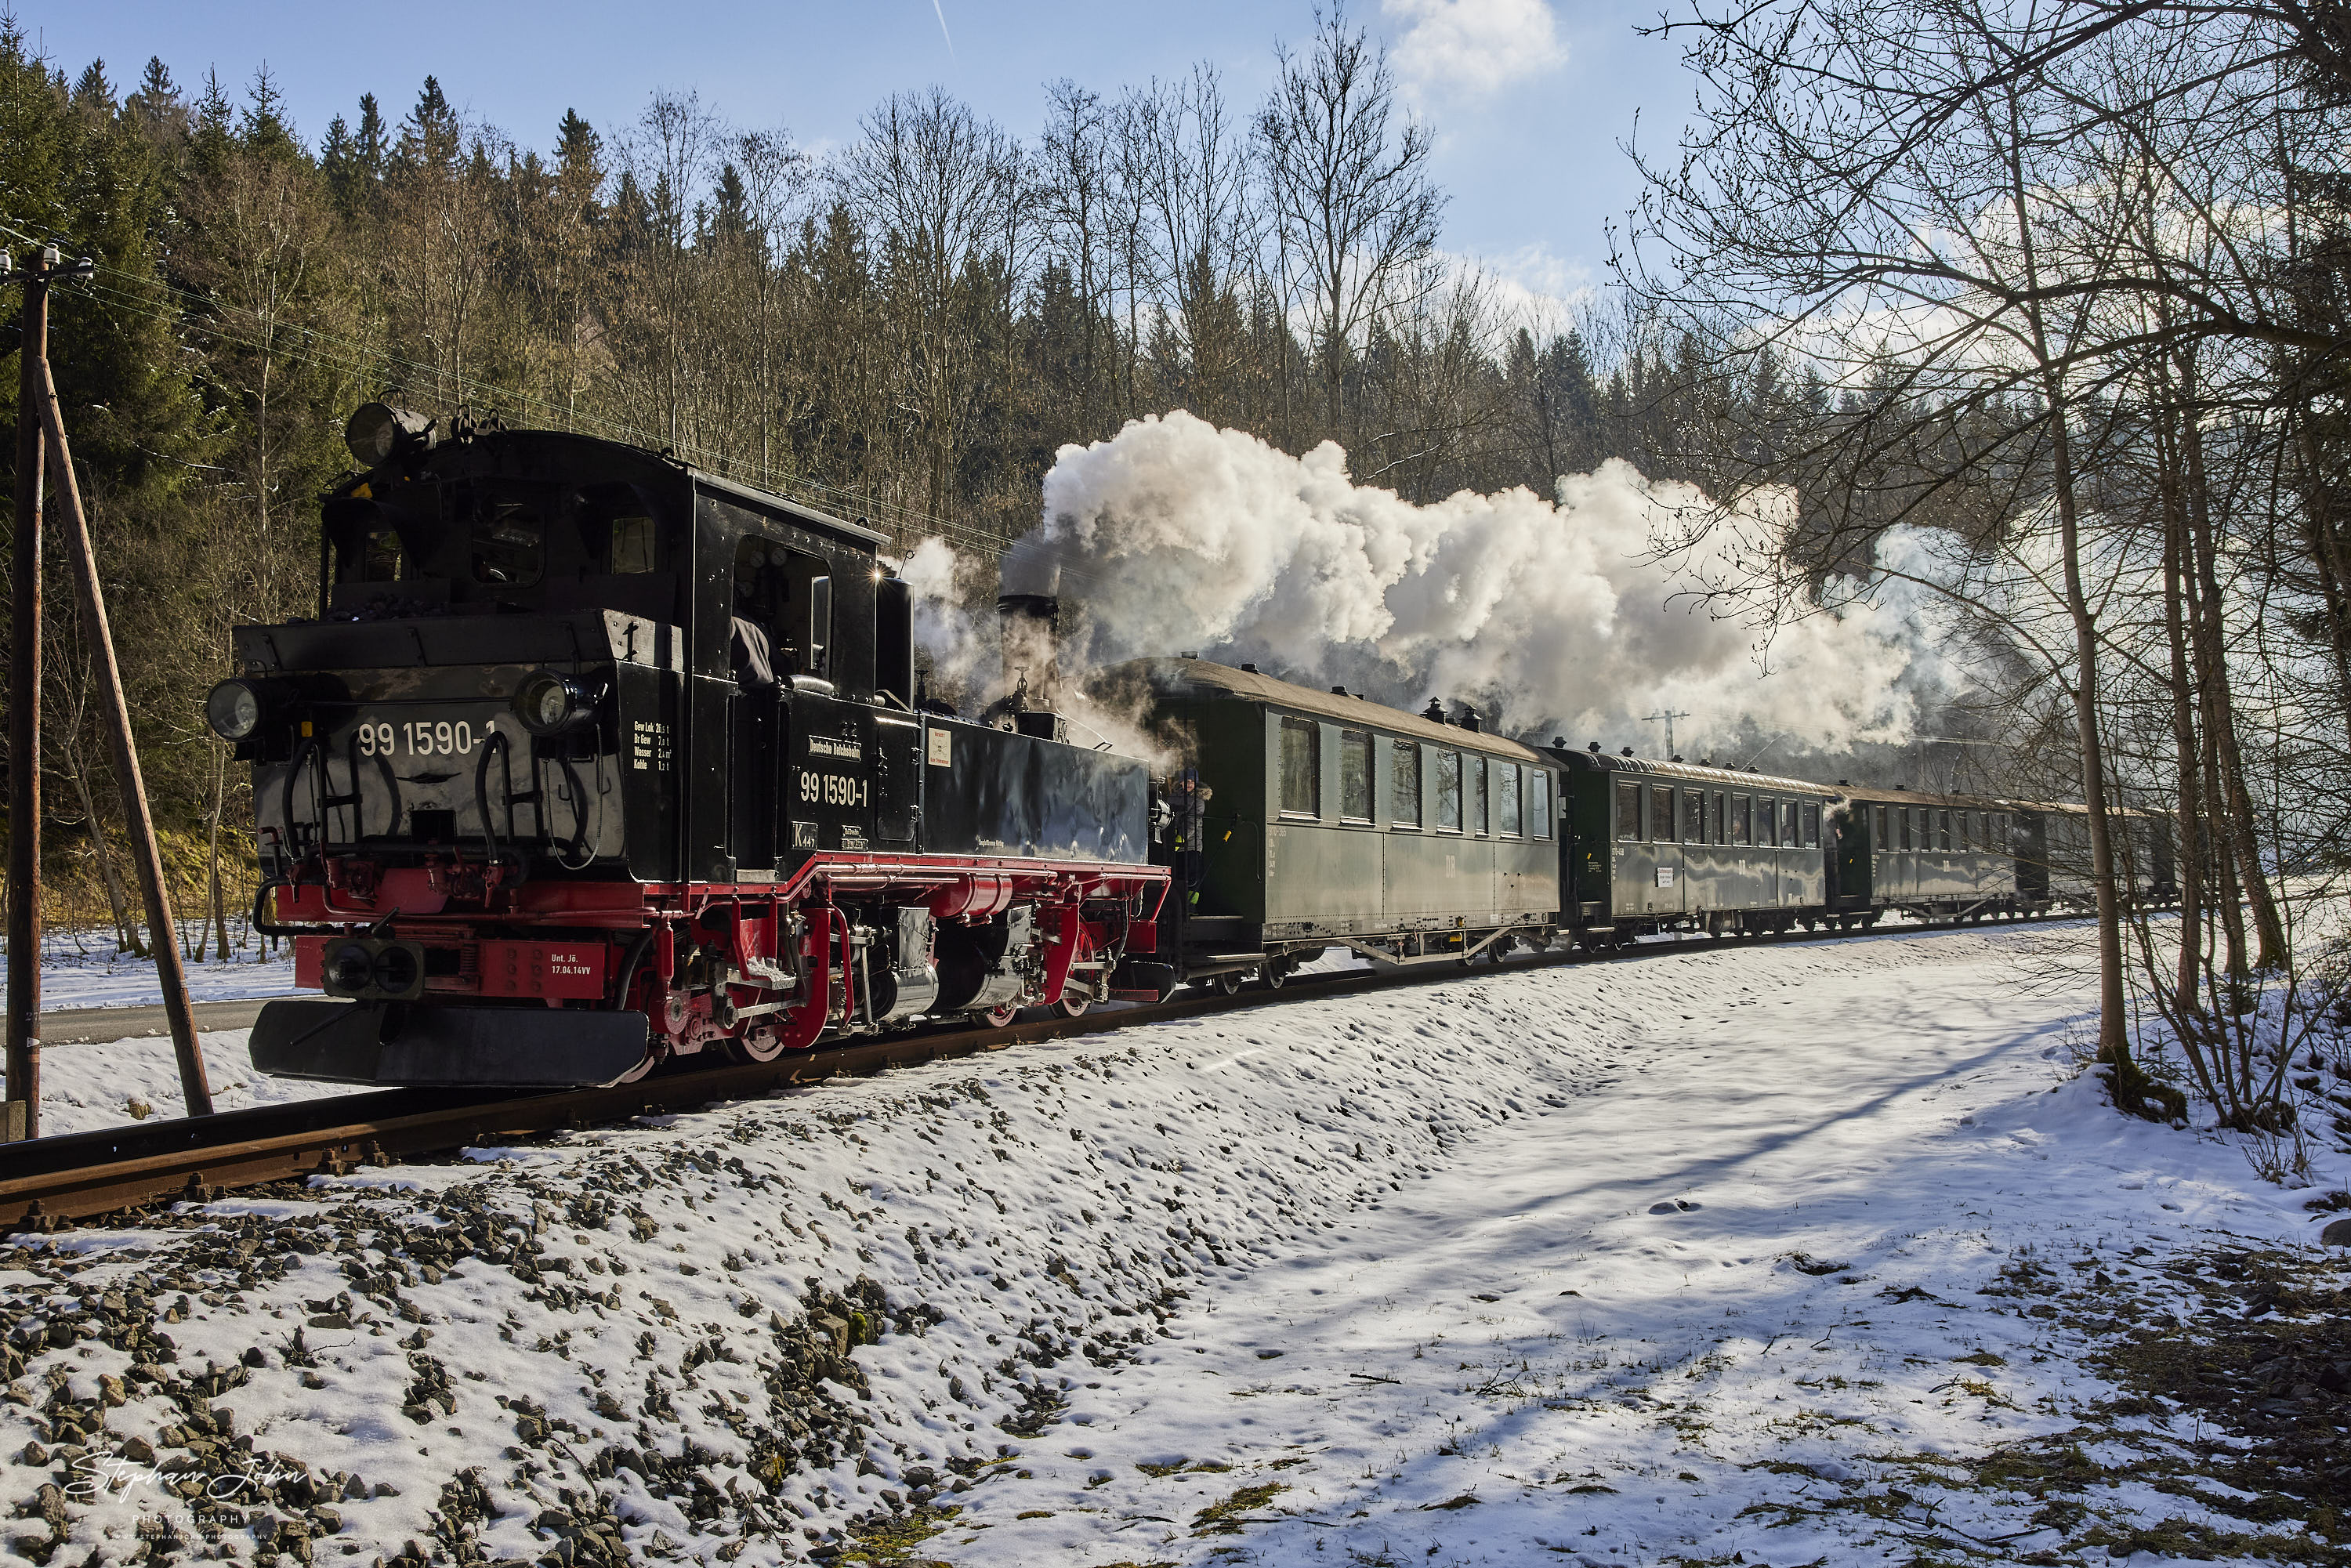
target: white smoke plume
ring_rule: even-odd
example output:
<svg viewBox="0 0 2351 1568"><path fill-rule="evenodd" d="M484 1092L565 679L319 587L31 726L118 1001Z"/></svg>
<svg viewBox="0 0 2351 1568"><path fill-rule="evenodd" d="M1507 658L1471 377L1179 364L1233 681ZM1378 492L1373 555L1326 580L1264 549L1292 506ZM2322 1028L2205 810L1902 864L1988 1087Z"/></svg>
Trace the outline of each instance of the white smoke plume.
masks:
<svg viewBox="0 0 2351 1568"><path fill-rule="evenodd" d="M1688 715L1676 723L1676 747L1687 756L1777 731L1799 738L1779 754L1902 737L1913 726L1919 690L1941 684L1944 673L1913 617L1889 603L1767 627L1714 617L1683 589L1731 565L1722 557L1657 565L1654 548L1680 509L1706 504L1689 486L1651 483L1621 461L1560 481L1555 503L1522 488L1418 505L1352 479L1335 443L1297 457L1179 412L1131 423L1113 440L1062 449L1043 485L1043 523L1016 544L1002 570L1008 591L1060 592L1064 607L1064 663L1072 673L1137 656L1194 652L1319 686L1338 683L1408 710L1431 698L1475 703L1501 730L1662 750L1661 727L1642 721L1661 708ZM974 667L975 633L946 627L928 646L942 666Z"/></svg>

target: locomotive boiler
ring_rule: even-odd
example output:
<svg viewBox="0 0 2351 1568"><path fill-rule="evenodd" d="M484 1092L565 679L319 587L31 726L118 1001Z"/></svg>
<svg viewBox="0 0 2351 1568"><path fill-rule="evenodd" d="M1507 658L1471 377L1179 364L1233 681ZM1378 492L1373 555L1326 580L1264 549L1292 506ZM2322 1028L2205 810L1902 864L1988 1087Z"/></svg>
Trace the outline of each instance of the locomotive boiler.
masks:
<svg viewBox="0 0 2351 1568"><path fill-rule="evenodd" d="M1151 784L1144 763L1063 743L1051 714L1017 713L988 726L916 708L910 600L872 529L653 453L564 432L442 429L381 404L355 413L346 436L363 466L323 499L319 619L236 630L237 674L210 694L207 719L253 768L264 928L294 941L298 982L325 995L269 1002L250 1036L255 1066L276 1075L379 1084L528 1085L613 1082L702 1051L749 1061L937 1016L1005 1019L1024 1003L1078 1009L1108 994L1111 973L1151 943L1167 871L1149 863Z"/></svg>

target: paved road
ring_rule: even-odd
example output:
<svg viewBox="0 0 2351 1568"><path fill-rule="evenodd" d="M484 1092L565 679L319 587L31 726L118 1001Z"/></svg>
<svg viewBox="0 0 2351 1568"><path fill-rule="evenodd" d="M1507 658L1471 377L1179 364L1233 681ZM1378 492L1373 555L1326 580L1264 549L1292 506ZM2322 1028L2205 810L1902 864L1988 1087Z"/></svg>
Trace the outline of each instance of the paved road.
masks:
<svg viewBox="0 0 2351 1568"><path fill-rule="evenodd" d="M40 1034L45 1046L102 1042L169 1034L169 1021L161 1003L142 1006L48 1010L42 1012ZM266 998L197 1003L193 1006L198 1028L201 1031L225 1030L250 1027Z"/></svg>

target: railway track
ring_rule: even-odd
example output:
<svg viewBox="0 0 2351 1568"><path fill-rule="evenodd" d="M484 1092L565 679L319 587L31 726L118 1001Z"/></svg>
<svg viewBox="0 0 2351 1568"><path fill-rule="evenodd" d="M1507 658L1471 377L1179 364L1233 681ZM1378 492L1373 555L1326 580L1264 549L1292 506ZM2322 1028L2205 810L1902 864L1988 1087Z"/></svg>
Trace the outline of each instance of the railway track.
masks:
<svg viewBox="0 0 2351 1568"><path fill-rule="evenodd" d="M963 1057L1019 1044L1103 1033L1144 1024L1249 1010L1308 996L1344 996L1464 977L1460 967L1435 963L1397 971L1346 971L1294 977L1279 989L1256 988L1020 1021L992 1030L947 1027L858 1042L766 1063L661 1074L624 1085L549 1092L394 1089L0 1145L0 1232L50 1230L63 1224L158 1203L210 1200L226 1192L317 1175L343 1175L359 1166L761 1095L785 1087ZM1595 954L1570 948L1479 964L1475 973L1508 974L1570 963L1672 956L1683 944L1647 943ZM1935 925L1865 933L1799 932L1737 939L1744 946L1859 938L1952 927Z"/></svg>

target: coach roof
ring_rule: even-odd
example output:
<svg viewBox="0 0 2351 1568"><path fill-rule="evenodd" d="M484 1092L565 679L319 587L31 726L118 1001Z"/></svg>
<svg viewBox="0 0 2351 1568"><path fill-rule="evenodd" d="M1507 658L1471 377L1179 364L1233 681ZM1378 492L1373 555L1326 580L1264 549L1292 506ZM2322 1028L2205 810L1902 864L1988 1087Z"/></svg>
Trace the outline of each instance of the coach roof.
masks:
<svg viewBox="0 0 2351 1568"><path fill-rule="evenodd" d="M1844 791L1813 782L1737 768L1640 758L1561 750L1555 755L1587 770L1649 776L1729 789L1761 789L1776 793L1809 795L1824 800L1838 799Z"/></svg>
<svg viewBox="0 0 2351 1568"><path fill-rule="evenodd" d="M1522 744L1493 734L1440 723L1359 696L1318 690L1258 673L1196 659L1158 658L1131 661L1102 672L1103 685L1113 686L1139 680L1159 697L1235 698L1434 744L1555 768L1555 760Z"/></svg>

